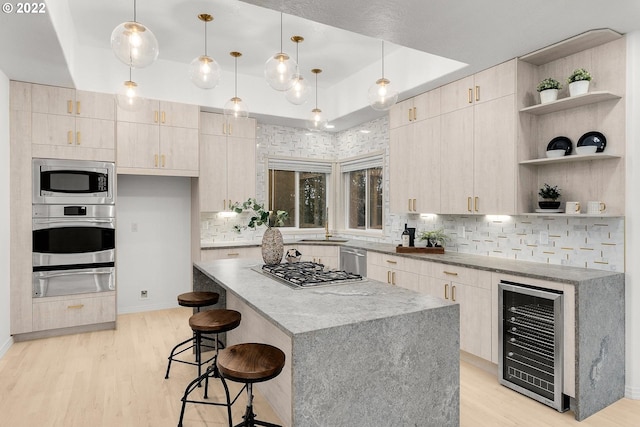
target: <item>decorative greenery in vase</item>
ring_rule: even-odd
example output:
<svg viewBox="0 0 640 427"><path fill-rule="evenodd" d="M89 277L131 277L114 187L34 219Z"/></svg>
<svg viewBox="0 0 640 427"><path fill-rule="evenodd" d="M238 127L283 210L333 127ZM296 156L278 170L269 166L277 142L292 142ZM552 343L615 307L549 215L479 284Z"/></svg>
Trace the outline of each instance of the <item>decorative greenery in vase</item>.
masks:
<svg viewBox="0 0 640 427"><path fill-rule="evenodd" d="M263 204L258 203L256 199L250 197L248 200L242 203L237 202L231 206L232 210L237 213L241 213L252 210L255 214L250 217L249 223L245 226L235 225L234 230L239 233L244 229L250 228L254 230L259 226L265 225L269 228L271 227L282 226L288 218L288 212L281 210L275 212L266 210Z"/></svg>
<svg viewBox="0 0 640 427"><path fill-rule="evenodd" d="M550 78L546 78L539 83L537 87L537 91L540 92L550 89L561 89L562 86L561 86L560 82L554 79L549 77Z"/></svg>
<svg viewBox="0 0 640 427"><path fill-rule="evenodd" d="M449 240L450 242L450 238L445 232L443 228L431 231L422 231L419 235L419 240L427 240L427 247L437 247L444 246Z"/></svg>
<svg viewBox="0 0 640 427"><path fill-rule="evenodd" d="M591 81L592 78L589 72L583 68L578 68L573 71L571 75L567 78L567 83L572 83L578 81Z"/></svg>

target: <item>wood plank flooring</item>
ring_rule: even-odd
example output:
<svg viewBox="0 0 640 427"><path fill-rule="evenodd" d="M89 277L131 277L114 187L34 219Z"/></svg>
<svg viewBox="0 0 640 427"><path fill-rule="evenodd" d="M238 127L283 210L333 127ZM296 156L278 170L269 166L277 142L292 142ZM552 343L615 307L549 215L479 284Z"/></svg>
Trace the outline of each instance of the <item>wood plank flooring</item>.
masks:
<svg viewBox="0 0 640 427"><path fill-rule="evenodd" d="M0 427L14 427L57 426L66 427L176 426L179 419L183 389L195 375L195 367L177 363L172 366L170 379L164 379L168 352L175 344L189 335L188 318L192 310L182 308L123 315L118 316L118 329L15 343L0 361ZM562 414L499 385L494 375L461 361L461 427L575 426L590 427L630 427L640 425L640 401L623 399L581 423L575 421L571 412ZM188 404L184 421L184 427L227 426L224 408ZM278 423L278 418L260 395L256 392L256 412L262 420ZM240 422L246 400L243 394L233 408L234 422ZM221 387L213 381L209 399L220 399ZM230 382L231 391L238 391L241 386Z"/></svg>

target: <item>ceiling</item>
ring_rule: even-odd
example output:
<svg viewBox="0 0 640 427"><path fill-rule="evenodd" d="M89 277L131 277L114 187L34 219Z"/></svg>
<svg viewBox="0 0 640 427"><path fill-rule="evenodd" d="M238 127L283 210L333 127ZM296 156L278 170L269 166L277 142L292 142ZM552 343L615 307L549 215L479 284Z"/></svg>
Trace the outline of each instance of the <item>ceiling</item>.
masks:
<svg viewBox="0 0 640 427"><path fill-rule="evenodd" d="M639 29L640 3L636 0L605 1L601 0L583 0L578 3L566 0L495 0L480 2L476 0L240 0L137 0L137 20L150 28L157 37L160 48L159 60L145 70L134 70L134 80L152 90L150 94L198 104L215 112L227 100L233 76L233 60L228 53L234 49L244 53L238 61L239 95L248 102L253 115L266 122L301 126L307 110L313 109L313 96L305 106L293 107L284 101L281 93L268 89L262 78L265 60L280 49L280 10L283 14L283 50L295 56L295 45L288 39L293 35L301 35L306 39L299 47L301 72L311 80L310 68L323 68L318 80L319 104L340 130L381 115L366 105L366 89L380 74L380 39L385 40L385 76L399 85L404 98L594 28L610 28L621 33ZM10 79L110 92L126 77L126 67L108 53L110 33L120 23L133 18L133 0L47 0L45 14L20 15L14 12L0 14L0 68ZM207 27L208 54L216 59L227 73L218 87L204 94L188 82L181 86L189 61L204 52L204 24L197 19L197 14L207 12L215 17ZM437 63L438 57L454 60L449 62ZM152 73L169 75L161 80ZM172 94L167 85L175 86Z"/></svg>

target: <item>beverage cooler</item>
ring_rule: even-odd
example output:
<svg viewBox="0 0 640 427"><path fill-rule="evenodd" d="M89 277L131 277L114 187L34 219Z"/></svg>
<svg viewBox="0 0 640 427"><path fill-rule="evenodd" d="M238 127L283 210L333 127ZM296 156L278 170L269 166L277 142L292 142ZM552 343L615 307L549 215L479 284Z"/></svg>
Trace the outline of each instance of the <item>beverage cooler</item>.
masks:
<svg viewBox="0 0 640 427"><path fill-rule="evenodd" d="M549 290L512 282L501 281L499 285L499 312L500 316L499 327L499 383L563 412L569 409L569 397L562 393L563 387L563 293L559 291Z"/></svg>

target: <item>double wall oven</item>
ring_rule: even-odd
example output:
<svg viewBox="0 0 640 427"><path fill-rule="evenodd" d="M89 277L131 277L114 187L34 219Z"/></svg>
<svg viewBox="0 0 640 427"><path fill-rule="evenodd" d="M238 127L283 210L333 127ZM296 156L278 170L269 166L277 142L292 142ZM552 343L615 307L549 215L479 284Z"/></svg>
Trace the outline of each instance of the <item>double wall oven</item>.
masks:
<svg viewBox="0 0 640 427"><path fill-rule="evenodd" d="M114 185L115 169L113 163L102 162L43 159L33 159L32 254L33 270L32 283L33 297L45 297L109 291L115 290L115 222Z"/></svg>

